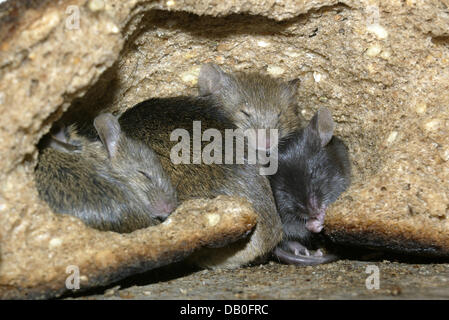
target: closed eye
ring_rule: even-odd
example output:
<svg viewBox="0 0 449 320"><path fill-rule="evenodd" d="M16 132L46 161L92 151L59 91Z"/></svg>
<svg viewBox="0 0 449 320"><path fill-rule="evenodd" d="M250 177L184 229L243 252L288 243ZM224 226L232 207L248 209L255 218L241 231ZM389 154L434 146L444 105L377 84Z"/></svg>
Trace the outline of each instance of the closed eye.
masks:
<svg viewBox="0 0 449 320"><path fill-rule="evenodd" d="M249 118L250 116L250 114L243 110L240 110L245 116Z"/></svg>
<svg viewBox="0 0 449 320"><path fill-rule="evenodd" d="M295 203L297 207L300 211L305 212L307 209L305 205L304 205L300 202L295 202Z"/></svg>
<svg viewBox="0 0 449 320"><path fill-rule="evenodd" d="M138 171L138 172L145 176L147 179L152 180L152 177L148 174L146 172L139 170Z"/></svg>

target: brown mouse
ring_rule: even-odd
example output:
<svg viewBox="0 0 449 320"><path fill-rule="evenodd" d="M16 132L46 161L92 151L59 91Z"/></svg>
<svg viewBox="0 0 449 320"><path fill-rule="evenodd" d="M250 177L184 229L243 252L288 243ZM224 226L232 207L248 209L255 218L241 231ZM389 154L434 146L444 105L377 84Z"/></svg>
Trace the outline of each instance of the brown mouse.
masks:
<svg viewBox="0 0 449 320"><path fill-rule="evenodd" d="M179 142L179 137L171 138L171 134L177 129L184 129L192 139L194 121L201 121L201 130L216 129L224 136L224 130L237 128L221 107L209 96L194 97L155 98L140 103L124 112L119 119L120 124L124 132L132 138L147 144L160 156L162 166L177 187L178 196L181 201L194 198L213 198L219 195L226 195L246 198L252 205L258 216L258 221L256 227L248 237L222 248L204 248L194 254L191 259L199 266L214 268L234 268L268 258L272 251L282 238L282 225L275 206L268 179L260 174L256 165L245 164L206 164L202 161L198 164L188 163L174 164L170 157L172 150ZM201 141L202 150L209 143ZM194 143L190 143L190 151Z"/></svg>
<svg viewBox="0 0 449 320"><path fill-rule="evenodd" d="M256 73L245 73L241 72L227 73L215 64L202 65L198 79L199 95L210 98L215 103L225 112L230 120L240 129L258 129L265 130L265 136L257 137L257 150L268 151L277 145L278 141L273 142L268 130L277 128L279 141L286 137L300 127L301 120L296 101L296 95L299 79L286 82L269 76Z"/></svg>
<svg viewBox="0 0 449 320"><path fill-rule="evenodd" d="M110 114L101 114L94 119L94 128L100 139L92 141L78 134L74 126L63 129L47 140L46 146L40 153L35 173L35 180L39 196L48 203L54 212L76 216L91 227L106 231L127 232L157 224L168 216L177 207L177 194L168 176L164 171L157 156L148 145L130 138L122 131L117 118Z"/></svg>

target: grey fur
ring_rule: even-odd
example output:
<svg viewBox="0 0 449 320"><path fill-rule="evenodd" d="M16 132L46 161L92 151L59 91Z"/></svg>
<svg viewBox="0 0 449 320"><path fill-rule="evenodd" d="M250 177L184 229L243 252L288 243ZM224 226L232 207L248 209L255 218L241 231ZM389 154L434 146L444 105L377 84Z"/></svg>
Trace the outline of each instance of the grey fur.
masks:
<svg viewBox="0 0 449 320"><path fill-rule="evenodd" d="M279 153L278 172L270 178L271 185L276 202L278 211L283 224L284 240L275 252L279 259L287 263L293 263L311 265L333 261L337 258L331 255L319 257L305 256L303 251L296 255L292 253L292 242L299 242L304 248L315 244L313 234L319 230L314 230L324 222L324 214L327 207L338 198L341 193L346 190L350 183L350 163L347 148L341 140L333 136L334 124L330 112L326 109L320 109L314 116L307 127L298 131L292 135L279 146Z"/></svg>

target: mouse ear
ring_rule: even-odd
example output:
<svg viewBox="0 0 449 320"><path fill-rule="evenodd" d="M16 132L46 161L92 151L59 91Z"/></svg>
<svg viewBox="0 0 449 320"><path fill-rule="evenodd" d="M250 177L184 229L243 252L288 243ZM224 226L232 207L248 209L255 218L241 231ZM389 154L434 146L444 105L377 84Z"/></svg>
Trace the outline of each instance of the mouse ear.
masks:
<svg viewBox="0 0 449 320"><path fill-rule="evenodd" d="M94 119L94 126L102 142L108 153L109 158L114 157L116 153L121 132L121 129L117 118L110 113L105 113L98 116Z"/></svg>
<svg viewBox="0 0 449 320"><path fill-rule="evenodd" d="M203 96L213 94L217 94L225 85L228 80L229 82L229 75L222 71L220 67L215 64L210 63L202 65L198 79L199 95Z"/></svg>
<svg viewBox="0 0 449 320"><path fill-rule="evenodd" d="M334 129L334 122L331 115L330 111L326 108L320 108L316 113L311 120L309 125L311 129L317 133L320 139L322 147L326 146L332 138Z"/></svg>

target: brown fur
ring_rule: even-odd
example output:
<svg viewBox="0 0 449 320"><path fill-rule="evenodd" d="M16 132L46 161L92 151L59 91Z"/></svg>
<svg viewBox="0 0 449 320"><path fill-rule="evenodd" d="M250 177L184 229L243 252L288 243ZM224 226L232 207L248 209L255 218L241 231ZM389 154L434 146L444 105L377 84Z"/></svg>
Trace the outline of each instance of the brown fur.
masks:
<svg viewBox="0 0 449 320"><path fill-rule="evenodd" d="M102 230L121 232L129 232L152 225L160 223L157 218L166 216L162 209L167 205L174 210L177 203L177 197L169 179L163 170L155 153L146 145L131 139L119 131L112 132L112 136L106 136L104 142L90 140L77 134L77 130L72 126L63 134L59 133L57 140L50 138L49 145L41 151L35 174L36 185L40 196L57 213L64 213L73 215L81 219L89 226ZM100 136L104 133L110 132L111 126L109 118L102 122L98 122ZM58 140L65 135L65 141Z"/></svg>
<svg viewBox="0 0 449 320"><path fill-rule="evenodd" d="M192 124L194 120L201 121L203 131L209 128L219 129L223 133L226 128L231 129L236 127L208 98L196 98L178 97L176 98L152 99L141 103L125 112L119 120L123 130L133 138L147 143L159 154L162 165L169 174L177 189L180 200L185 200L193 198L211 198L221 195L239 196L247 198L253 206L258 216L258 222L255 229L248 239L244 239L225 248L200 250L193 258L198 265L206 267L223 267L232 268L241 266L267 256L282 238L282 226L276 210L269 183L266 177L259 174L257 166L253 165L183 164L174 165L170 159L170 150L178 141L170 141L170 134L174 129L183 128L192 133Z"/></svg>
<svg viewBox="0 0 449 320"><path fill-rule="evenodd" d="M279 136L279 140L289 135L299 128L301 123L296 102L296 95L298 80L294 80L287 82L264 75L253 73L224 73L217 65L211 64L207 64L202 67L198 81L199 91L200 95L205 96L211 96L216 102L227 114L230 119L234 122L236 126L242 129L278 129Z"/></svg>

